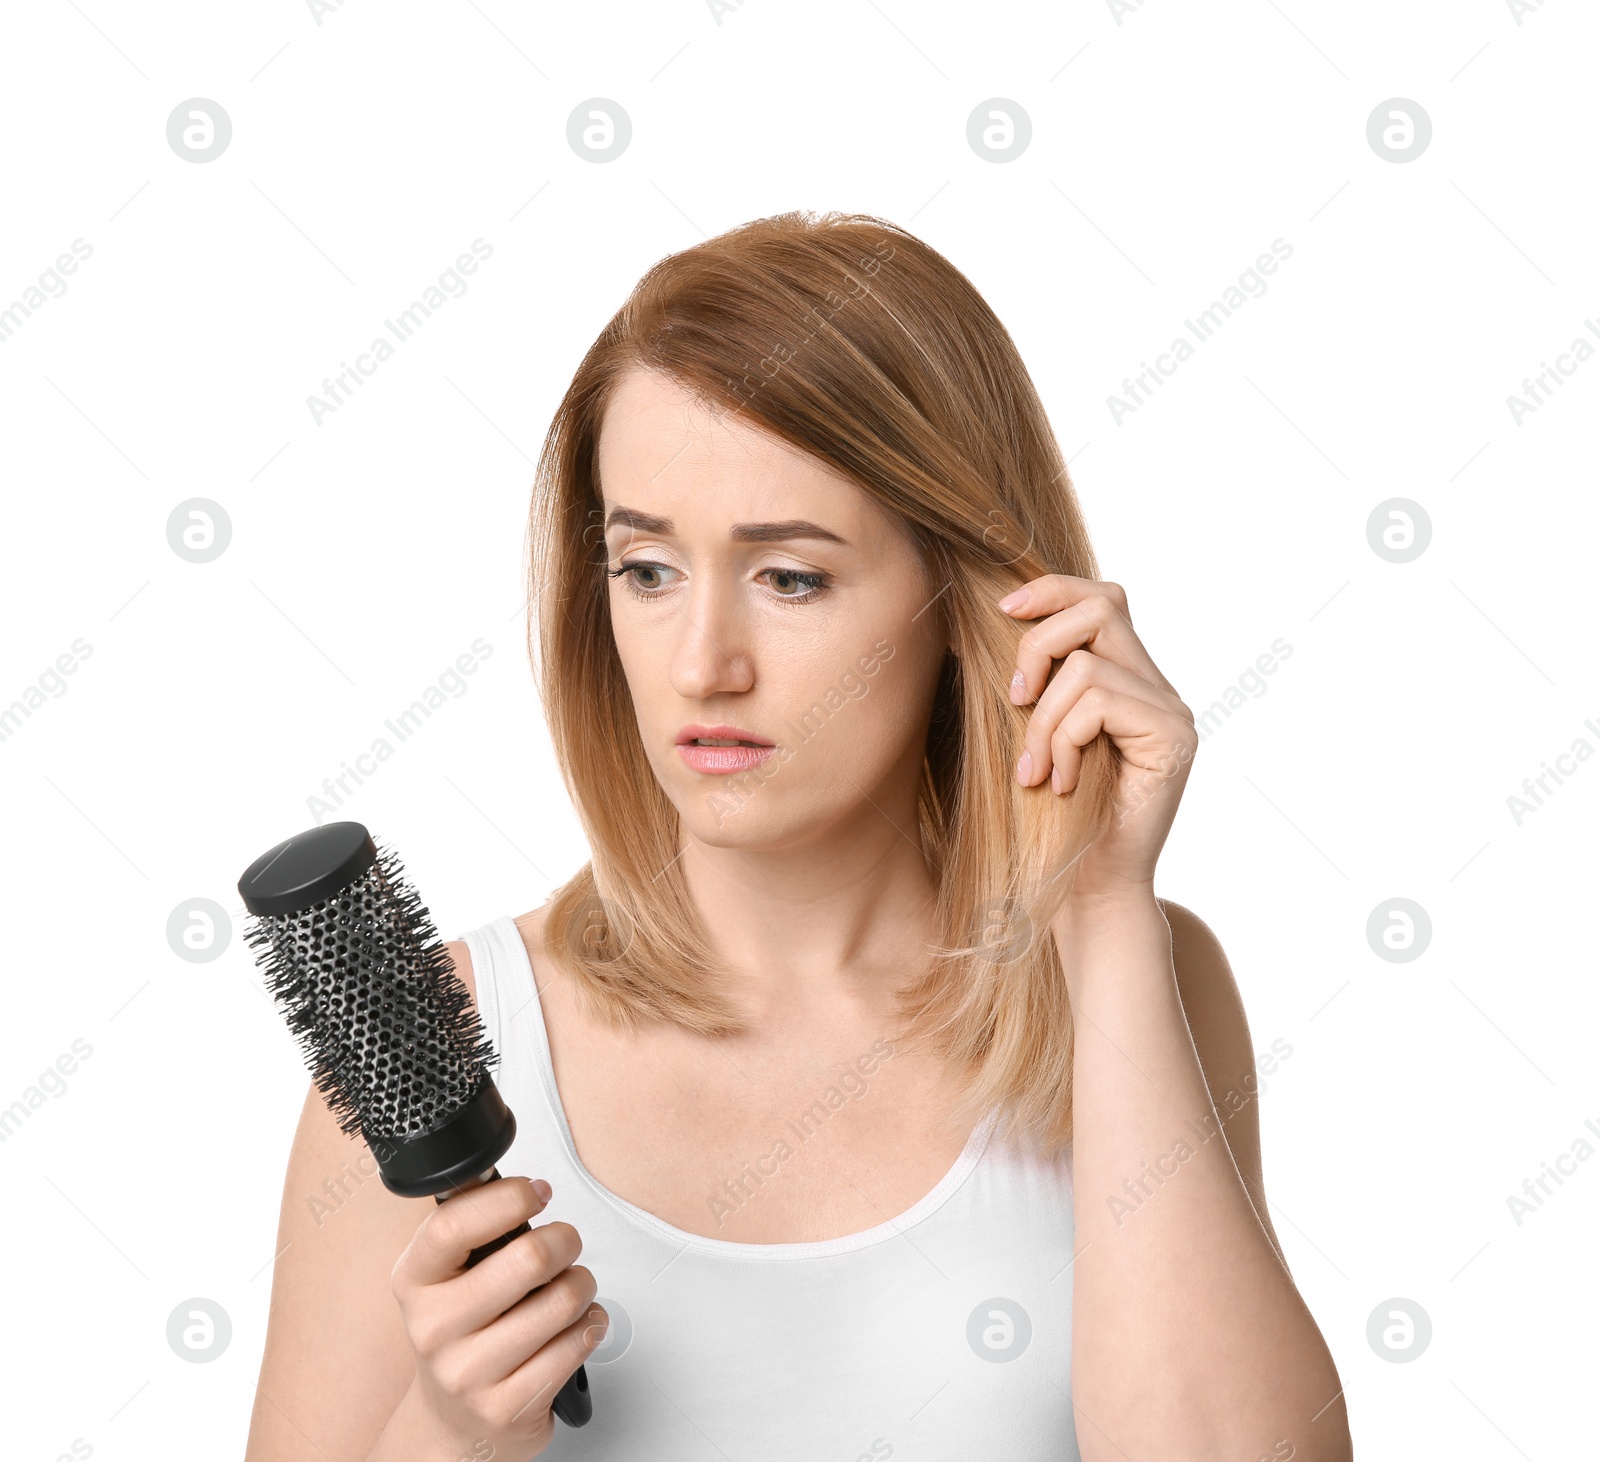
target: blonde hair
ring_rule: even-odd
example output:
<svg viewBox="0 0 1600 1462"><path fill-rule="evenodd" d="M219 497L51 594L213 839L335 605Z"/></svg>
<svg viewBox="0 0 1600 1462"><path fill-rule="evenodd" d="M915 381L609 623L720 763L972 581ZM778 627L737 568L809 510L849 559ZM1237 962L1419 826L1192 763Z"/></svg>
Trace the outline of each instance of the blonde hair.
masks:
<svg viewBox="0 0 1600 1462"><path fill-rule="evenodd" d="M597 440L614 381L630 366L660 370L717 413L731 411L847 476L906 525L936 586L952 647L940 679L919 789L920 844L937 888L938 937L924 970L900 992L909 1036L929 1038L962 1082L953 1117L971 1125L998 1104L1001 1138L1023 1138L1050 1155L1071 1143L1072 1010L1049 923L1069 889L1077 858L1110 824L1118 753L1104 733L1084 750L1080 781L1069 795L1017 785L1014 771L1032 706L1012 706L1007 693L1023 629L995 607L1003 594L1047 572L1099 577L1061 449L1011 337L969 280L936 250L874 215L790 212L754 221L663 259L648 270L583 358L551 424L537 468L530 518L529 597L539 608L528 642L555 750L593 858L549 899L543 924L546 950L574 979L591 1008L619 1027L654 1018L711 1036L741 1029L681 874L678 814L648 765L610 625L597 462ZM985 921L1006 931L1003 944L984 942Z"/></svg>

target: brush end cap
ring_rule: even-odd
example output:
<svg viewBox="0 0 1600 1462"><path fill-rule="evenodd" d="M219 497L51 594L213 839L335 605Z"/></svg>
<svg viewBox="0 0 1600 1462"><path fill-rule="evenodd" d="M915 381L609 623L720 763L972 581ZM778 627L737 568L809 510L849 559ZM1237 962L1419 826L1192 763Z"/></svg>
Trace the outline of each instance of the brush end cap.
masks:
<svg viewBox="0 0 1600 1462"><path fill-rule="evenodd" d="M314 827L282 841L256 859L239 879L238 890L248 912L256 916L298 913L343 890L369 869L378 857L376 846L364 824L343 820Z"/></svg>

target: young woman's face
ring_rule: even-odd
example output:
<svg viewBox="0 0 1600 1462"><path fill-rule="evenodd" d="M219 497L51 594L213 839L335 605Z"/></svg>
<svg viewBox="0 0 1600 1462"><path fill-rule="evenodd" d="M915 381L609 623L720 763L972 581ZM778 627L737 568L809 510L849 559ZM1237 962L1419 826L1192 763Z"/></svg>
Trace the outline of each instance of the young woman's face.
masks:
<svg viewBox="0 0 1600 1462"><path fill-rule="evenodd" d="M710 845L756 849L790 844L862 815L887 797L901 815L915 790L938 673L945 649L937 585L928 582L909 534L849 480L732 414L717 415L663 374L634 368L620 378L603 422L598 451L613 632L649 762L691 834Z"/></svg>

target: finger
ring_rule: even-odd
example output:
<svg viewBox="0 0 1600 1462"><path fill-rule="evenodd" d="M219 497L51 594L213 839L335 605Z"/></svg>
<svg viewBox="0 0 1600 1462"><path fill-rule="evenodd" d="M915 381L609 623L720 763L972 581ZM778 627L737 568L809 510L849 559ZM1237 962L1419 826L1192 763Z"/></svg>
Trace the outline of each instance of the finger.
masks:
<svg viewBox="0 0 1600 1462"><path fill-rule="evenodd" d="M455 1194L429 1213L395 1267L396 1287L411 1287L442 1282L463 1269L470 1251L513 1229L543 1210L545 1205L527 1177L502 1178Z"/></svg>
<svg viewBox="0 0 1600 1462"><path fill-rule="evenodd" d="M1029 618L1061 608L1091 593L1099 593L1112 600L1131 623L1126 592L1122 585L1113 581L1102 581L1066 574L1046 574L1026 583L1000 601L1002 607L1021 618ZM1041 606L1035 611L1033 605Z"/></svg>
<svg viewBox="0 0 1600 1462"><path fill-rule="evenodd" d="M576 1265L563 1271L544 1287L526 1296L472 1338L472 1382L488 1387L507 1378L543 1346L585 1314L597 1296L597 1281L587 1266Z"/></svg>
<svg viewBox="0 0 1600 1462"><path fill-rule="evenodd" d="M525 1425L534 1413L548 1409L562 1386L603 1340L610 1320L602 1306L591 1303L582 1314L502 1382L493 1395L493 1407L498 1416L504 1416L506 1425Z"/></svg>
<svg viewBox="0 0 1600 1462"><path fill-rule="evenodd" d="M1198 744L1198 734L1188 717L1155 707L1138 698L1092 685L1076 701L1052 736L1052 752L1073 763L1071 774L1062 771L1060 792L1072 791L1081 761L1081 749L1103 732L1110 734L1128 762L1140 768L1168 776L1191 761Z"/></svg>
<svg viewBox="0 0 1600 1462"><path fill-rule="evenodd" d="M1063 658L1074 648L1085 648L1123 665L1168 692L1175 693L1112 597L1092 592L1047 615L1024 632L1018 644L1017 664L1022 680L1013 679L1012 703L1022 704L1039 694L1048 680L1051 661ZM1046 612L1034 602L1041 615Z"/></svg>
<svg viewBox="0 0 1600 1462"><path fill-rule="evenodd" d="M1050 660L1062 658L1073 648L1086 647L1124 665L1170 693L1176 693L1143 646L1128 617L1126 595L1120 585L1062 575L1050 575L1034 580L1016 593L1025 596L1013 604L1014 595L1003 601L1012 617L1021 620L1050 618L1029 628L1019 644L1018 667L1024 677L1020 684L1013 680L1013 703L1025 703L1040 692L1047 680Z"/></svg>
<svg viewBox="0 0 1600 1462"><path fill-rule="evenodd" d="M1062 768L1063 779L1071 772L1068 788L1076 782L1077 749L1057 735L1061 722L1082 694L1092 685L1124 694L1158 708L1187 718L1189 709L1176 697L1151 684L1123 666L1081 648L1070 652L1053 676L1034 709L1024 736L1024 747L1030 758L1028 778L1018 778L1025 785L1034 785L1051 775L1053 768Z"/></svg>
<svg viewBox="0 0 1600 1462"><path fill-rule="evenodd" d="M463 1330L476 1330L489 1325L538 1287L549 1283L571 1266L581 1253L581 1238L572 1224L558 1221L538 1226L447 1283L452 1292L447 1301Z"/></svg>

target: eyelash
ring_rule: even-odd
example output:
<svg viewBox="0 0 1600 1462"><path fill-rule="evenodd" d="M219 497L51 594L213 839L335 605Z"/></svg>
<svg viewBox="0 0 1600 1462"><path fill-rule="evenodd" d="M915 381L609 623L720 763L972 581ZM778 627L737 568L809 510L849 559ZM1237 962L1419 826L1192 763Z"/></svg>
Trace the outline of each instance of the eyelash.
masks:
<svg viewBox="0 0 1600 1462"><path fill-rule="evenodd" d="M808 586L808 592L800 595L773 594L775 598L786 604L806 604L814 601L830 586L831 581L826 574L775 567L760 571L764 574L778 574L795 579ZM659 569L672 566L649 561L633 561L605 571L610 579L624 578L625 587L636 599L649 600L662 596L666 589L647 590L641 587L632 575L635 570L648 568Z"/></svg>

